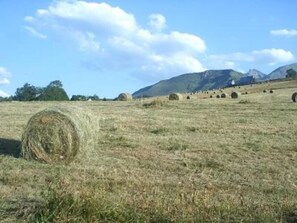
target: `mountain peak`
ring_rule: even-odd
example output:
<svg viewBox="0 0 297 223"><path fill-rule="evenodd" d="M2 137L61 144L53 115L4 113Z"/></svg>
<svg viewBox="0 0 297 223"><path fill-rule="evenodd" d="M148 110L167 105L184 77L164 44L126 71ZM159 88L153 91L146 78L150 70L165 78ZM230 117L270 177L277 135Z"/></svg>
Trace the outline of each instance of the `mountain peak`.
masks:
<svg viewBox="0 0 297 223"><path fill-rule="evenodd" d="M248 76L252 76L256 79L262 79L266 77L267 75L256 69L251 69L244 75Z"/></svg>

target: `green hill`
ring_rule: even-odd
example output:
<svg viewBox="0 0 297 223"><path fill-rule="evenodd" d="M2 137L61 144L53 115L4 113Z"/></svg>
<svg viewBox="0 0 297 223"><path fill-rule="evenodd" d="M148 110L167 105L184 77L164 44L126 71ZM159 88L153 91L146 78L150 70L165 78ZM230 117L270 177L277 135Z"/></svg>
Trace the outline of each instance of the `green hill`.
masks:
<svg viewBox="0 0 297 223"><path fill-rule="evenodd" d="M214 89L226 87L231 80L238 80L245 75L244 74L233 70L227 69L229 70L208 70L203 72L197 73L190 73L177 76L167 80L163 80L155 84L141 89L132 94L136 98L141 97L149 97L156 96L167 95L174 92L192 92L204 90Z"/></svg>
<svg viewBox="0 0 297 223"><path fill-rule="evenodd" d="M289 69L295 69L293 70L297 71L297 63L293 63L293 64L283 66L276 69L269 74L266 78L267 79L271 79L269 80L276 79L285 78L287 74L286 71Z"/></svg>
<svg viewBox="0 0 297 223"><path fill-rule="evenodd" d="M253 76L256 81L269 80L276 79L285 78L287 69L293 69L297 71L297 63L292 64L283 66L278 68L267 75L257 70L253 69L245 74L230 69L222 70L208 70L203 72L195 73L190 73L177 76L167 80L163 80L155 84L141 89L133 93L133 98L145 97L149 97L167 95L174 92L192 92L222 88L226 87L232 79L236 82L241 78L245 76Z"/></svg>

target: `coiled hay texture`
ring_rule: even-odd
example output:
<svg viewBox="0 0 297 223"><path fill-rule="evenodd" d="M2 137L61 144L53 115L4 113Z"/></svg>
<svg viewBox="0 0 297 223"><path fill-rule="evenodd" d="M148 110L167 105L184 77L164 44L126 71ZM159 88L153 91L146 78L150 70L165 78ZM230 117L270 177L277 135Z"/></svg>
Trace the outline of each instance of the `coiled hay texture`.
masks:
<svg viewBox="0 0 297 223"><path fill-rule="evenodd" d="M242 94L239 92L232 92L231 94L231 98L235 98L233 99L240 98L238 97Z"/></svg>
<svg viewBox="0 0 297 223"><path fill-rule="evenodd" d="M297 92L294 92L292 95L292 100L293 102L297 102Z"/></svg>
<svg viewBox="0 0 297 223"><path fill-rule="evenodd" d="M133 98L131 94L127 93L123 93L119 94L119 95L117 99L117 100L122 101L131 101Z"/></svg>
<svg viewBox="0 0 297 223"><path fill-rule="evenodd" d="M56 107L48 108L33 115L28 122L24 130L22 137L22 153L25 159L32 159L47 163L69 163L74 160L78 153L83 154L84 150L88 150L94 148L96 140L96 135L98 131L99 127L97 119L84 110L78 107L68 106L66 107Z"/></svg>
<svg viewBox="0 0 297 223"><path fill-rule="evenodd" d="M183 96L179 93L173 93L169 95L169 100L182 100L183 98Z"/></svg>

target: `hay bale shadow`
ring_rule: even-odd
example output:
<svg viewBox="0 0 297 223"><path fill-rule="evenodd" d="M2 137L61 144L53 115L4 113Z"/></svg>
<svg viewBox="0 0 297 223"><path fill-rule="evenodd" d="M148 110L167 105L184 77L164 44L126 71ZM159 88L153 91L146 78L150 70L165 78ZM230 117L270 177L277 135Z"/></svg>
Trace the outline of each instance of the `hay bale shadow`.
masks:
<svg viewBox="0 0 297 223"><path fill-rule="evenodd" d="M21 142L20 140L10 139L0 138L0 155L7 155L12 156L18 158L20 157L21 153Z"/></svg>

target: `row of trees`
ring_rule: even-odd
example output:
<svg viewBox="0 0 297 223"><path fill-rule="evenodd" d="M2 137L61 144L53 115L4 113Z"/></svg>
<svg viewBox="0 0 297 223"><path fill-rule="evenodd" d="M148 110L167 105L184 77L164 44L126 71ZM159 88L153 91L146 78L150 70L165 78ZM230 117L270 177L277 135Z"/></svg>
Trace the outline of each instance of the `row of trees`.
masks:
<svg viewBox="0 0 297 223"><path fill-rule="evenodd" d="M38 87L31 85L28 83L24 84L24 86L19 88L17 88L15 95L13 98L14 100L23 101L64 101L69 100L69 98L66 92L63 88L61 81L57 80L51 82L48 86L44 87Z"/></svg>
<svg viewBox="0 0 297 223"><path fill-rule="evenodd" d="M14 100L21 101L67 101L70 99L69 98L66 92L63 88L63 85L61 81L57 80L50 82L50 84L45 87L37 87L28 83L25 83L23 87L17 88L15 95L7 98L4 98L0 97L0 101L10 101ZM74 101L100 100L98 99L100 98L96 95L91 96L77 95L73 95L70 100Z"/></svg>

